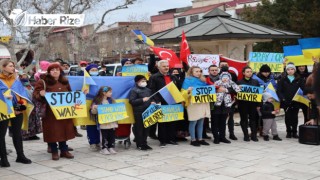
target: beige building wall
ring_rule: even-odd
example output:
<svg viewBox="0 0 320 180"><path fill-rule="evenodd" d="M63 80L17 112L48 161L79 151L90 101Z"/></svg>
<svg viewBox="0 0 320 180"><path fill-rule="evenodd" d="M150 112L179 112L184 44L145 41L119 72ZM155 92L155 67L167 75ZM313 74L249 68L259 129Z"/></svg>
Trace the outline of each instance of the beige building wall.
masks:
<svg viewBox="0 0 320 180"><path fill-rule="evenodd" d="M171 19L164 20L152 22L152 32L154 33L164 31L174 27L175 26L174 24L174 20L173 18Z"/></svg>

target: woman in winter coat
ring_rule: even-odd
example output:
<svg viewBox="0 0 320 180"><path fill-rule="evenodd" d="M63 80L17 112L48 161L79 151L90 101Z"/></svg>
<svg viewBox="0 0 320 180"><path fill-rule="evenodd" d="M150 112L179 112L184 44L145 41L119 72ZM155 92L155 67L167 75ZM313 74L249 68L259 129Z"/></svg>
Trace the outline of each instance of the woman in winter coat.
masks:
<svg viewBox="0 0 320 180"><path fill-rule="evenodd" d="M46 116L42 118L43 133L44 141L48 143L51 148L52 156L52 160L59 160L58 149L58 145L59 143L59 148L61 152L60 157L71 159L74 157L68 150L67 141L71 139L75 138L75 132L74 125L72 119L57 120L54 115L48 103L47 102L46 109ZM45 97L46 92L67 92L71 91L71 86L70 88L69 81L63 76L63 70L58 63L52 63L48 68L46 77L44 78L44 82L40 80L36 83L35 88L33 95L38 101L46 102ZM44 89L44 84L45 82L46 89Z"/></svg>

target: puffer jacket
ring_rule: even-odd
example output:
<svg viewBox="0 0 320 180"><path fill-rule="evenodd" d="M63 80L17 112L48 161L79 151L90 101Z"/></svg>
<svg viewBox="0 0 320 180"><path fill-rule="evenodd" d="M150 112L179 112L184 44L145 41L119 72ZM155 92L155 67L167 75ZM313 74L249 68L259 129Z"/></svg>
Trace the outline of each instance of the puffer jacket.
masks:
<svg viewBox="0 0 320 180"><path fill-rule="evenodd" d="M152 95L152 91L149 88L145 87L144 88L137 86L135 86L135 87L131 89L129 97L129 102L132 106L133 110L134 113L138 113L140 114L146 110L150 105L152 101L152 98L145 102L143 102L143 98L146 97L148 97Z"/></svg>

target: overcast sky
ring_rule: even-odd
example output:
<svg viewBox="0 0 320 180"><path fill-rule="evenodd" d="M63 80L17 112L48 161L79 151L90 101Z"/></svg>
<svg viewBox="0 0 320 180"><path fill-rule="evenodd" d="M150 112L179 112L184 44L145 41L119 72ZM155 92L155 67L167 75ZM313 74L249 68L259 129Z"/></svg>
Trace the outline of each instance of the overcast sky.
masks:
<svg viewBox="0 0 320 180"><path fill-rule="evenodd" d="M111 24L118 21L127 21L130 16L135 16L139 19L136 20L141 20L141 18L145 17L149 17L153 15L157 15L159 11L162 11L168 9L183 7L192 5L191 0L138 0L138 2L130 6L129 7L128 9L120 10L114 12L109 14L105 19L107 25ZM101 17L104 11L109 7L111 7L115 5L111 3L107 3L108 1L107 2L103 4L98 7L96 7L90 11L85 13L86 15L86 23L91 23L99 20Z"/></svg>

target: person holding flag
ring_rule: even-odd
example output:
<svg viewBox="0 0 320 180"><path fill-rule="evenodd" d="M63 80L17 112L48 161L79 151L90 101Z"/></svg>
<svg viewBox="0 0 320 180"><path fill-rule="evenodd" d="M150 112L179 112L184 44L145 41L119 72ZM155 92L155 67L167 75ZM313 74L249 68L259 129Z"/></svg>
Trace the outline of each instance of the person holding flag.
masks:
<svg viewBox="0 0 320 180"><path fill-rule="evenodd" d="M12 138L13 142L17 155L16 162L26 164L31 164L32 162L30 159L26 158L23 150L23 146L21 130L22 125L24 116L23 112L26 110L27 102L28 104L27 94L22 84L17 78L15 74L15 63L10 60L1 60L0 87L0 93L4 93L5 98L10 101L11 101L14 107L14 111L15 117L6 119L0 121L0 153L1 161L0 163L1 167L10 167L10 163L8 161L7 157L5 137L7 131L9 120L12 128ZM9 94L4 92L12 92Z"/></svg>
<svg viewBox="0 0 320 180"><path fill-rule="evenodd" d="M303 79L300 78L296 72L296 68L294 64L292 63L288 63L286 67L286 76L283 77L278 83L277 93L281 103L281 107L285 110L285 119L286 129L287 133L286 138L298 138L297 130L298 122L298 116L300 105L298 102L293 101L293 99L299 88L303 91L305 83Z"/></svg>
<svg viewBox="0 0 320 180"><path fill-rule="evenodd" d="M180 89L181 87L181 83L174 75L170 75L169 72L169 62L166 60L162 60L158 62L158 66L159 72L155 74L152 75L149 80L149 86L152 91L152 93L156 93L153 98L157 104L167 105L168 104L162 96L158 93L155 92L157 92L161 89L167 85L172 82ZM167 143L168 144L178 145L175 139L176 133L175 126L175 122L168 122L164 123L158 123L158 138L160 142L160 147L165 147Z"/></svg>

